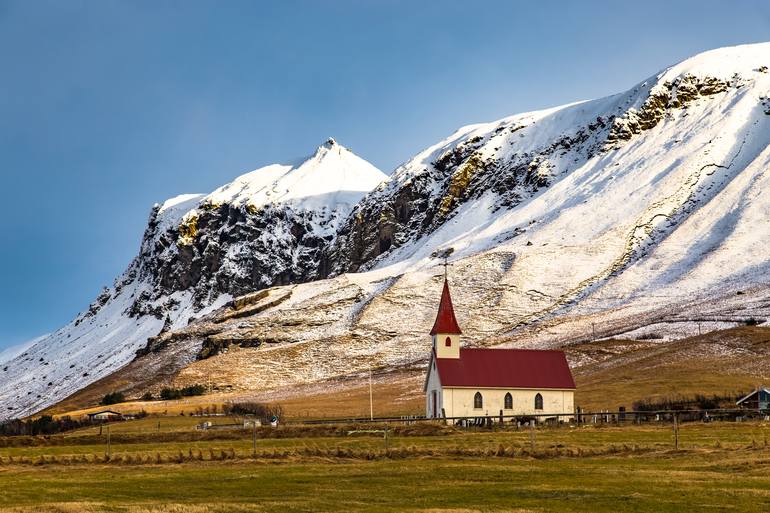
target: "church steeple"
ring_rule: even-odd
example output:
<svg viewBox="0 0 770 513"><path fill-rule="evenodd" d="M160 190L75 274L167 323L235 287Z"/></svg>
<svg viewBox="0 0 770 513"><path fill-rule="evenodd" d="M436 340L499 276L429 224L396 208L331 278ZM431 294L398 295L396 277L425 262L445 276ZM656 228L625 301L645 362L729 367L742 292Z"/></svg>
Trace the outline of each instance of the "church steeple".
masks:
<svg viewBox="0 0 770 513"><path fill-rule="evenodd" d="M442 293L437 316L432 329L429 335L435 335L439 333L452 334L462 334L454 313L452 301L449 288L448 281L445 276Z"/></svg>
<svg viewBox="0 0 770 513"><path fill-rule="evenodd" d="M441 298L436 319L430 334L432 337L433 347L437 358L459 358L460 340L461 331L456 319L451 298L448 282L445 276Z"/></svg>

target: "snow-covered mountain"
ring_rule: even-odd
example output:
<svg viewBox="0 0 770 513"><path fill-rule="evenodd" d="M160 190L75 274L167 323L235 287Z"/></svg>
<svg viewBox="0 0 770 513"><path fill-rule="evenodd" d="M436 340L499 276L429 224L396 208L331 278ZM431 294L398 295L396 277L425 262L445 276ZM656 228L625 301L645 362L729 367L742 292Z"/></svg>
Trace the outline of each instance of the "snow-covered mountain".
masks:
<svg viewBox="0 0 770 513"><path fill-rule="evenodd" d="M332 243L339 225L349 214L356 202L385 179L386 175L330 138L311 156L292 164L268 166L246 174L208 195L190 194L175 197L153 207L138 255L125 272L70 324L38 340L21 354L0 366L0 419L32 412L51 404L128 363L150 338L168 330L185 326L192 317L202 315L225 304L234 296L276 284L311 280L323 273L322 249Z"/></svg>
<svg viewBox="0 0 770 513"><path fill-rule="evenodd" d="M202 358L178 371L176 384L201 382L206 376L221 376L219 383L251 392L272 390L284 395L287 388L351 379L369 369L405 369L424 364L443 273L438 257L451 249L453 297L466 342L477 345L562 346L615 335L666 340L747 323L761 323L770 316L770 223L770 72L770 43L708 51L660 72L621 94L462 128L399 167L388 181L361 200L328 251L332 279L275 289L252 305L219 311L213 317L159 340L157 357L163 359L163 344L184 348ZM757 379L766 375L766 366L757 364Z"/></svg>
<svg viewBox="0 0 770 513"><path fill-rule="evenodd" d="M464 127L400 166L388 182L359 203L336 242L336 271L355 271L426 256L444 243L469 253L489 249L524 232L562 231L569 240L595 236L630 223L641 225L620 242L630 250L617 266L626 265L630 253L674 221L696 205L707 202L757 158L764 156L768 135L770 47L767 43L720 49L698 55L645 80L628 91L611 97L512 116L498 121ZM574 209L574 215L566 216L566 208Z"/></svg>
<svg viewBox="0 0 770 513"><path fill-rule="evenodd" d="M349 376L373 364L384 369L419 365L427 354L427 337L441 276L437 255L451 252L455 304L468 341L475 344L561 345L579 342L596 335L691 332L697 319L707 330L770 314L767 282L770 277L770 200L764 193L770 185L770 42L708 51L662 71L621 94L465 127L406 162L378 187L382 175L331 141L304 165L271 167L245 176L209 195L180 197L154 209L140 255L123 277L75 321L8 363L0 389L0 402L16 410L0 411L0 417L36 410L127 362L140 347L143 355L125 369L133 390L140 391L148 369L173 363L179 384L214 376L235 389L262 390ZM305 171L350 169L365 182L348 194L348 182L325 189L301 179ZM222 307L232 297L276 284L283 285ZM359 164L319 165L336 154ZM184 327L193 315L201 319Z"/></svg>

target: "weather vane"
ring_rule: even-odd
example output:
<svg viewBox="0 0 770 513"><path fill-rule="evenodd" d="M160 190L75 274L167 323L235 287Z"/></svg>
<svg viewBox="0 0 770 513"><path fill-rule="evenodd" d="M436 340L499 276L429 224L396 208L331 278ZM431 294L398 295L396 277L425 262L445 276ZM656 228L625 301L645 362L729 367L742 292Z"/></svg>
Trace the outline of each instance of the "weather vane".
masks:
<svg viewBox="0 0 770 513"><path fill-rule="evenodd" d="M447 248L434 251L431 255L434 258L440 258L444 260L442 264L444 268L444 275L446 280L448 273L448 265L449 267L448 259L450 255L454 252L454 248L451 247Z"/></svg>

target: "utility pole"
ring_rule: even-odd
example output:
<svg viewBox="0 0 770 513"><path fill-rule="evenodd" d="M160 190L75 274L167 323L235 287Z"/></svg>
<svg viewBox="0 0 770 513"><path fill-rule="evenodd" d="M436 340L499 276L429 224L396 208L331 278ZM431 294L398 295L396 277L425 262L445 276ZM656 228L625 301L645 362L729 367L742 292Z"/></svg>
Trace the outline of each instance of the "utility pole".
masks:
<svg viewBox="0 0 770 513"><path fill-rule="evenodd" d="M592 322L592 341L596 342L596 337L595 324L596 323Z"/></svg>
<svg viewBox="0 0 770 513"><path fill-rule="evenodd" d="M370 413L370 421L373 421L373 400L372 379L372 371L371 364L370 362L369 373L369 391Z"/></svg>
<svg viewBox="0 0 770 513"><path fill-rule="evenodd" d="M107 459L111 459L111 444L110 427L111 426L107 425Z"/></svg>

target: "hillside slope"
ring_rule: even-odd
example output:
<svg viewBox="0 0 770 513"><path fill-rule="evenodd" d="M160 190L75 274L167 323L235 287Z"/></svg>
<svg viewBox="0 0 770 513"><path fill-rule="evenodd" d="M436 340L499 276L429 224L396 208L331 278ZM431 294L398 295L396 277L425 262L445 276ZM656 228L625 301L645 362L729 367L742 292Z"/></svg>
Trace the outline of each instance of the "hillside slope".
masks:
<svg viewBox="0 0 770 513"><path fill-rule="evenodd" d="M400 166L388 180L361 199L345 216L332 216L325 236L303 245L290 261L265 259L266 250L282 246L272 237L263 237L266 224L249 226L216 198L198 199L193 214L185 204L175 237L143 252L161 281L184 295L192 310L207 305L187 327L179 316L158 336L165 310L161 310L145 346L134 336L131 348L142 355L120 371L120 383L131 395L158 388L162 383L204 383L217 390L284 393L299 385L335 387L365 375L371 367L383 375L397 369L419 369L428 355L430 327L441 285L440 255L451 254L450 280L459 321L469 344L558 347L614 335L638 339L653 334L667 340L766 319L770 314L767 286L770 270L767 188L770 184L770 43L713 50L679 63L617 95L463 128ZM231 272L217 260L219 239L211 234L225 234L245 250L230 254L235 262L251 262L248 273ZM217 310L214 290L235 295L285 282L292 283L247 295ZM135 292L148 298L137 308L157 308L157 282ZM126 347L117 338L99 347ZM240 185L219 192L227 200ZM43 341L31 349L47 355ZM318 232L309 228L300 231L301 238ZM240 229L230 233L230 219ZM29 412L44 401L25 406Z"/></svg>

